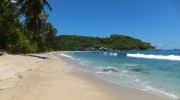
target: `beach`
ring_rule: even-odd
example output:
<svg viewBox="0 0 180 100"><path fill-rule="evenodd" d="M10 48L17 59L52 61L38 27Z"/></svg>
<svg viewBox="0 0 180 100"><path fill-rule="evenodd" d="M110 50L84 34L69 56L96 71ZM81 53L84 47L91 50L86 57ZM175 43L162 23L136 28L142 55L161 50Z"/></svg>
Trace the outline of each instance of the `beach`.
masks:
<svg viewBox="0 0 180 100"><path fill-rule="evenodd" d="M151 94L146 92L135 89L117 85L106 81L101 79L97 77L92 73L86 72L72 68L67 63L62 60L63 58L59 56L58 57L59 53L48 53L44 54L22 55L8 55L0 56L0 100L74 100L130 100L172 100L169 98L158 95Z"/></svg>

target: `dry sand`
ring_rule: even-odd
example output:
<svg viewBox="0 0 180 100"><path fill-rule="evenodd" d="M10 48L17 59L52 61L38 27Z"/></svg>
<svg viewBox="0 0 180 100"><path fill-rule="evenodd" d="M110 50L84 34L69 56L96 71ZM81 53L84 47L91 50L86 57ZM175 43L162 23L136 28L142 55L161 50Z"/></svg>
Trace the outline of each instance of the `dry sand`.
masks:
<svg viewBox="0 0 180 100"><path fill-rule="evenodd" d="M169 100L163 97L157 96L137 90L113 84L100 79L91 73L83 72L69 67L66 63L62 61L62 58L59 58L51 53L52 54L35 55L34 57L30 56L16 55L10 55L0 56L0 80L1 78L0 85L0 100ZM48 57L50 59L41 59L44 57Z"/></svg>

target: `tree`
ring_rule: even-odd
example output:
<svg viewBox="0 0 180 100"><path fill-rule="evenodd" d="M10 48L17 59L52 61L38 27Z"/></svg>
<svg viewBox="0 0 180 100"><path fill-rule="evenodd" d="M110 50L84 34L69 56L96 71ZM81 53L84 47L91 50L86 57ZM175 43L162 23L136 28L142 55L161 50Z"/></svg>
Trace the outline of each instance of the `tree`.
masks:
<svg viewBox="0 0 180 100"><path fill-rule="evenodd" d="M16 8L15 4L12 3L6 0L1 0L0 5L0 47L1 47L0 49L6 49L7 44L10 42L14 41L13 37L13 33L17 30L14 29L18 28L21 28L21 25L20 24L15 22L16 15L15 11L16 13Z"/></svg>
<svg viewBox="0 0 180 100"><path fill-rule="evenodd" d="M25 53L42 52L54 50L56 50L59 48L58 44L59 42L56 35L57 30L54 28L52 24L48 23L46 23L48 16L49 15L45 13L44 8L47 5L51 11L52 10L47 0L15 0L18 2L13 4L12 0L1 0L0 3L0 48L12 53ZM25 19L23 22L19 21L19 20L23 15Z"/></svg>
<svg viewBox="0 0 180 100"><path fill-rule="evenodd" d="M69 35L61 35L63 36L58 36L59 45L61 50L76 50L74 51L83 50L98 50L102 47L107 48L107 50L142 50L153 49L153 47L148 43L142 41L138 39L133 38L128 36L118 35L111 35L111 36L106 38L90 37L81 36Z"/></svg>
<svg viewBox="0 0 180 100"><path fill-rule="evenodd" d="M47 1L48 0L18 0L17 3L18 6L20 7L19 16L17 19L18 20L24 15L25 17L26 29L33 32L34 33L39 33L39 32L42 27L44 23L43 23L41 15L44 14L45 14L45 12L44 7L47 6L48 6L49 10L52 11L52 9L50 5Z"/></svg>
<svg viewBox="0 0 180 100"><path fill-rule="evenodd" d="M38 43L39 51L51 51L53 48L54 50L54 48L56 44L55 45L56 40L56 36L57 30L53 27L51 23L46 23L44 27L44 28L41 29L39 34L35 35L37 36L36 39L37 37L36 42Z"/></svg>

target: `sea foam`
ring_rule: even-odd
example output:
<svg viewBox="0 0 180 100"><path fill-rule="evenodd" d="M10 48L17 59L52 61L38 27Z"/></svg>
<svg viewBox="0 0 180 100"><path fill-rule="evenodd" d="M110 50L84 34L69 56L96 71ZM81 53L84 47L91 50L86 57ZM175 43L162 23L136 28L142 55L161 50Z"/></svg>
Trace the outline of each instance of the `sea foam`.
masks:
<svg viewBox="0 0 180 100"><path fill-rule="evenodd" d="M129 54L125 55L128 57L141 58L152 59L156 59L169 60L173 60L180 61L180 56L172 55L158 55L148 54L150 55L145 54L141 54L137 53L139 54Z"/></svg>
<svg viewBox="0 0 180 100"><path fill-rule="evenodd" d="M74 57L61 53L59 54L62 56L67 57L72 59L76 59Z"/></svg>
<svg viewBox="0 0 180 100"><path fill-rule="evenodd" d="M110 53L104 52L103 55L104 55L108 56L106 55L113 56L118 56L118 54L116 53Z"/></svg>
<svg viewBox="0 0 180 100"><path fill-rule="evenodd" d="M148 92L149 93L161 95L170 97L171 99L172 100L176 99L179 100L180 96L179 95L179 87L175 87L178 86L179 79L175 80L174 79L176 77L173 77L174 75L179 76L179 75L177 67L176 67L172 67L173 73L172 73L168 71L164 72L163 70L159 70L158 68L162 68L158 66L163 62L163 69L168 69L170 65L171 66L179 66L179 62L165 61L167 60L171 60L180 61L180 53L175 53L163 52L157 53L156 51L154 52L148 52L145 54L147 52L138 53L136 53L128 51L129 53L119 51L117 52L96 52L78 53L74 52L59 54L62 56L69 58L75 58L69 60L73 60L68 63L73 65L71 67L82 71L95 73L96 76L105 80L119 85L137 89ZM158 59L163 61L161 62L154 62L151 64L148 63L149 61L143 59ZM173 82L166 80L167 84L163 85L162 86L163 80L166 76L166 79L168 75L168 78L172 78L174 81ZM112 68L117 70L117 72L104 72L104 69L109 69L107 68ZM140 63L135 60L133 59L130 59L130 57L139 58L143 58ZM132 69L140 69L140 71L135 71ZM102 58L97 60L99 61L96 61L97 57L101 57ZM122 56L120 57L114 57L116 56ZM162 54L166 54L167 55L162 55ZM175 68L177 69L177 70L173 69ZM81 60L76 60L79 59ZM154 67L149 67L152 66ZM149 74L144 74L147 73ZM153 77L156 76L155 78Z"/></svg>

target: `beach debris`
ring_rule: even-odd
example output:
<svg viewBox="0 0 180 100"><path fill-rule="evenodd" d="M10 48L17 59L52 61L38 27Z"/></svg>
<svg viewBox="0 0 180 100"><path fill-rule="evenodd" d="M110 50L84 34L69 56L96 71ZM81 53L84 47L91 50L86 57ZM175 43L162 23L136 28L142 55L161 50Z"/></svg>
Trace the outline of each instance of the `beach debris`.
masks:
<svg viewBox="0 0 180 100"><path fill-rule="evenodd" d="M116 72L118 71L113 68L106 68L108 69L103 69L104 72Z"/></svg>

